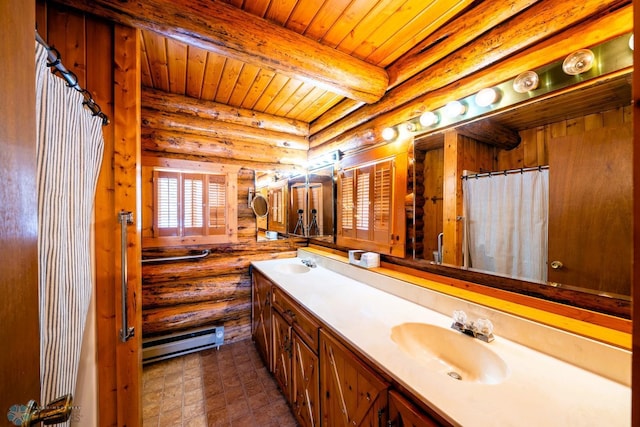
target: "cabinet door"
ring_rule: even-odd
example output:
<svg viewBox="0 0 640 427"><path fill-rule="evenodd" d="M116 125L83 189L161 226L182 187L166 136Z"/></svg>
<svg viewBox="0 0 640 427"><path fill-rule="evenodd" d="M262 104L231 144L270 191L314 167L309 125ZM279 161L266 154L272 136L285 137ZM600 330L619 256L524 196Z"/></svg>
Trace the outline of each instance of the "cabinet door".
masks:
<svg viewBox="0 0 640 427"><path fill-rule="evenodd" d="M319 385L318 358L299 336L295 331L292 335L293 350L292 373L292 405L294 414L301 425L307 427L312 427L319 426Z"/></svg>
<svg viewBox="0 0 640 427"><path fill-rule="evenodd" d="M271 282L260 273L254 270L252 277L252 336L258 351L268 369L272 370L272 353L271 322Z"/></svg>
<svg viewBox="0 0 640 427"><path fill-rule="evenodd" d="M389 391L389 418L388 427L439 427L441 424L436 423L432 418L407 400L396 391Z"/></svg>
<svg viewBox="0 0 640 427"><path fill-rule="evenodd" d="M322 329L320 335L321 351L320 356L321 371L322 425L337 427L342 426L384 426L386 421L387 397L388 385L380 378L352 352Z"/></svg>
<svg viewBox="0 0 640 427"><path fill-rule="evenodd" d="M291 327L278 311L272 310L273 341L274 345L273 374L283 393L287 401L291 401L290 386L291 360L292 356Z"/></svg>

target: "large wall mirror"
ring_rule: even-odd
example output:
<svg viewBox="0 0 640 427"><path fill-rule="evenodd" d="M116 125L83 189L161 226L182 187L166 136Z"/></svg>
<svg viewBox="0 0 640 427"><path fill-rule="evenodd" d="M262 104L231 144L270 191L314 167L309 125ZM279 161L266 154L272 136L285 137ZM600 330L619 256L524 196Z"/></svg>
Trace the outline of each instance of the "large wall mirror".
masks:
<svg viewBox="0 0 640 427"><path fill-rule="evenodd" d="M333 164L308 170L308 174L289 178L287 187L289 199L288 210L288 229L290 235L324 241L332 243L334 236L335 199L334 170Z"/></svg>
<svg viewBox="0 0 640 427"><path fill-rule="evenodd" d="M536 295L542 294L559 301L624 317L630 317L631 284L633 139L632 134L631 69L627 67L589 82L575 78L576 85L523 103L506 111L497 111L474 122L416 136L414 147L415 173L423 192L415 197L416 232L423 241L413 256L425 269L494 286ZM455 201L445 187L445 175L452 169L446 149L454 137L459 151L464 149L463 160L466 177L458 176L460 194ZM500 133L509 133L519 140L515 147L501 148L490 141L500 138ZM626 40L622 40L617 55L630 55ZM454 203L461 203L462 208L452 217Z"/></svg>

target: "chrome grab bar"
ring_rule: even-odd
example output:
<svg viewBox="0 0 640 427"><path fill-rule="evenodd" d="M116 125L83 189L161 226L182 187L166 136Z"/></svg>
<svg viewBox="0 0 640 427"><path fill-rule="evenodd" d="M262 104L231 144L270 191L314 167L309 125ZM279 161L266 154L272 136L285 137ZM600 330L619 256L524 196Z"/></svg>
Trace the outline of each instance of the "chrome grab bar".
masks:
<svg viewBox="0 0 640 427"><path fill-rule="evenodd" d="M121 291L122 295L121 300L122 305L121 309L122 321L122 327L119 332L120 341L125 342L130 338L134 336L134 327L128 327L128 318L127 313L128 307L128 262L127 251L128 246L127 237L127 226L134 223L132 212L121 210L118 215L121 226Z"/></svg>

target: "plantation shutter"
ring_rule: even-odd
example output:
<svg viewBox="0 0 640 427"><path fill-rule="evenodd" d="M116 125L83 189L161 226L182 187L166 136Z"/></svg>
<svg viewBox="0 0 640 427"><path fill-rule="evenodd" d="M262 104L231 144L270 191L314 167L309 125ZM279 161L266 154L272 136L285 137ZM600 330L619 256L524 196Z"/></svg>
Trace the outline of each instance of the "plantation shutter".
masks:
<svg viewBox="0 0 640 427"><path fill-rule="evenodd" d="M225 176L219 175L209 175L208 184L208 207L209 211L208 232L209 235L224 234L226 231L227 218L226 217L226 181Z"/></svg>
<svg viewBox="0 0 640 427"><path fill-rule="evenodd" d="M356 169L356 192L355 196L356 222L356 236L358 239L371 240L370 230L372 229L370 222L372 217L371 212L372 208L371 204L372 198L372 190L373 188L371 176L374 168L370 166Z"/></svg>
<svg viewBox="0 0 640 427"><path fill-rule="evenodd" d="M154 171L154 178L155 200L155 209L154 228L158 236L179 236L179 211L180 207L179 190L179 182L180 174L176 172L158 171Z"/></svg>
<svg viewBox="0 0 640 427"><path fill-rule="evenodd" d="M372 223L373 235L373 240L382 242L390 240L391 228L392 191L393 179L393 161L386 161L374 165L373 211L373 219Z"/></svg>
<svg viewBox="0 0 640 427"><path fill-rule="evenodd" d="M354 197L355 193L354 188L354 180L355 170L349 170L342 172L338 192L338 197L340 204L338 208L340 214L339 225L341 233L344 237L355 237L355 226L354 222L355 210L355 202Z"/></svg>
<svg viewBox="0 0 640 427"><path fill-rule="evenodd" d="M204 196L204 176L200 174L183 174L183 191L184 203L183 216L184 220L183 231L183 235L187 236L196 235L203 235L205 226L204 217L205 213L204 209L205 205Z"/></svg>

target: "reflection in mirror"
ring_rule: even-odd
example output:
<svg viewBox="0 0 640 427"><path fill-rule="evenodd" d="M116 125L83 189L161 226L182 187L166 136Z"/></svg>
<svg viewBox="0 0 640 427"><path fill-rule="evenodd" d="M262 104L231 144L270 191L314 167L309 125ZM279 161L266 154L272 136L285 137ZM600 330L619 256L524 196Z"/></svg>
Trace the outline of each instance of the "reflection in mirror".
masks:
<svg viewBox="0 0 640 427"><path fill-rule="evenodd" d="M286 224L286 195L287 179L276 181L273 172L267 173L260 173L259 179L256 171L256 188L255 195L250 191L249 205L256 215L257 241L266 241L286 238L287 233Z"/></svg>
<svg viewBox="0 0 640 427"><path fill-rule="evenodd" d="M520 141L516 148L505 150L469 137L463 126L437 135L419 137L415 143L417 174L425 192L416 201L416 214L421 213L424 224L423 251L416 257L450 266L551 285L555 288L578 289L588 293L625 300L630 300L632 139L630 73L587 86L483 120L486 129L508 129L517 134ZM445 163L446 148L451 140L466 152L463 168L478 174L461 181L463 211L455 219L456 230L446 230L446 219L455 215L455 200L448 198L443 187L443 177L452 166ZM536 226L542 230L519 243L517 238ZM507 214L514 214L514 221L507 220ZM517 226L516 219L526 221ZM532 254L535 248L539 249L538 255ZM542 215L535 220L533 214Z"/></svg>
<svg viewBox="0 0 640 427"><path fill-rule="evenodd" d="M332 164L328 166L311 170L308 175L308 202L309 220L307 230L307 236L312 239L333 242L335 210L334 203L335 186L334 183L334 168Z"/></svg>
<svg viewBox="0 0 640 427"><path fill-rule="evenodd" d="M288 180L289 208L288 206L288 233L291 235L306 237L309 223L309 216L307 210L308 206L307 199L307 175L302 175L300 176L293 177Z"/></svg>

